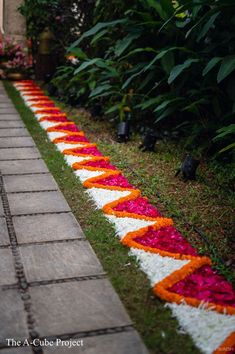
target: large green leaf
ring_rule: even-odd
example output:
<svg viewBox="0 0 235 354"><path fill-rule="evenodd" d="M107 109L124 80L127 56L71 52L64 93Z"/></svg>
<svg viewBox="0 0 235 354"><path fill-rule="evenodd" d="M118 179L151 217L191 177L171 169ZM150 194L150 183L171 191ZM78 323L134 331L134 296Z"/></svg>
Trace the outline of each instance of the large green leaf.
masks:
<svg viewBox="0 0 235 354"><path fill-rule="evenodd" d="M144 110L152 106L157 104L161 101L163 96L161 95L157 96L159 97L155 97L144 101L140 104L136 105L135 109L136 108L141 108L139 109Z"/></svg>
<svg viewBox="0 0 235 354"><path fill-rule="evenodd" d="M157 61L161 59L167 54L172 51L173 51L177 50L182 51L187 53L196 54L184 47L169 47L171 48L163 49L150 61L150 63L145 67L145 71L149 70L155 63Z"/></svg>
<svg viewBox="0 0 235 354"><path fill-rule="evenodd" d="M211 59L206 66L203 71L202 75L204 76L212 70L222 59L221 57L215 57Z"/></svg>
<svg viewBox="0 0 235 354"><path fill-rule="evenodd" d="M90 93L89 97L93 97L98 95L104 92L106 92L112 88L112 85L108 84L103 84L105 85L101 85L97 87Z"/></svg>
<svg viewBox="0 0 235 354"><path fill-rule="evenodd" d="M157 107L154 111L155 112L159 112L163 110L170 105L173 107L176 105L178 106L178 103L183 100L185 99L181 97L175 97L177 98L169 99L168 99L164 101L158 106Z"/></svg>
<svg viewBox="0 0 235 354"><path fill-rule="evenodd" d="M118 95L117 91L111 90L107 90L109 91L106 91L102 93L98 94L95 96L90 98L91 100L104 97L111 96L112 96L113 99L113 97Z"/></svg>
<svg viewBox="0 0 235 354"><path fill-rule="evenodd" d="M222 138L226 136L231 134L235 134L235 124L231 124L228 126L224 126L226 127L221 128L218 130L217 131L219 134L213 138L213 140L217 140Z"/></svg>
<svg viewBox="0 0 235 354"><path fill-rule="evenodd" d="M144 47L146 48L137 48L132 50L128 53L119 59L122 60L123 60L130 56L138 53L147 52L152 52L157 53L157 52L154 48L148 47Z"/></svg>
<svg viewBox="0 0 235 354"><path fill-rule="evenodd" d="M188 59L182 64L178 65L173 68L168 79L168 84L171 84L184 70L188 68L194 63L199 62L199 59L194 59L190 58L192 59Z"/></svg>
<svg viewBox="0 0 235 354"><path fill-rule="evenodd" d="M167 109L162 112L164 113L162 113L156 118L155 123L159 122L160 121L168 116L173 113L176 109L175 107L168 107Z"/></svg>
<svg viewBox="0 0 235 354"><path fill-rule="evenodd" d="M197 37L197 41L200 41L207 33L212 26L213 26L216 19L220 14L222 12L218 11L220 12L217 12L211 16L209 20L208 20L199 32Z"/></svg>
<svg viewBox="0 0 235 354"><path fill-rule="evenodd" d="M92 58L94 59L88 60L84 62L76 69L74 73L75 75L84 70L88 67L93 65L102 60L103 59L97 58Z"/></svg>
<svg viewBox="0 0 235 354"><path fill-rule="evenodd" d="M166 73L169 75L171 71L175 64L174 55L175 54L171 51L170 51L163 56L161 60L161 64Z"/></svg>
<svg viewBox="0 0 235 354"><path fill-rule="evenodd" d="M150 71L145 77L142 81L138 87L138 90L139 92L148 85L151 85L152 87L151 82L155 81L154 86L151 88L154 89L156 84L157 85L159 84L154 80L155 78L155 73L154 71Z"/></svg>
<svg viewBox="0 0 235 354"><path fill-rule="evenodd" d="M82 49L78 48L75 48L68 53L71 54L75 56L79 59L87 59L87 55L86 54Z"/></svg>
<svg viewBox="0 0 235 354"><path fill-rule="evenodd" d="M142 68L140 71L132 75L123 83L122 88L123 89L125 89L131 82L134 78L139 76L144 70Z"/></svg>
<svg viewBox="0 0 235 354"><path fill-rule="evenodd" d="M96 42L102 38L103 38L103 37L107 32L108 34L108 29L106 28L100 31L92 38L91 43L92 45L96 43Z"/></svg>
<svg viewBox="0 0 235 354"><path fill-rule="evenodd" d="M167 15L168 17L172 16L175 10L174 9L173 5L172 0L160 0L161 5L163 9Z"/></svg>
<svg viewBox="0 0 235 354"><path fill-rule="evenodd" d="M209 102L208 99L204 98L201 98L185 106L182 110L183 111L181 112L186 111L190 112L194 114L198 114L200 111L200 107L210 103Z"/></svg>
<svg viewBox="0 0 235 354"><path fill-rule="evenodd" d="M144 72L145 65L144 63L140 63L138 64L133 68L129 71L129 74L131 74L123 84L121 88L124 89L126 88L135 77L137 77Z"/></svg>
<svg viewBox="0 0 235 354"><path fill-rule="evenodd" d="M221 153L222 153L231 149L235 149L235 142L231 144L230 144L224 148L219 151Z"/></svg>
<svg viewBox="0 0 235 354"><path fill-rule="evenodd" d="M125 23L128 20L126 19L121 19L117 20L108 22L100 22L98 23L93 27L89 30L83 33L80 38L73 43L72 44L69 48L69 50L70 50L75 47L78 46L83 39L97 34L97 33L105 28L112 27L116 26L116 25Z"/></svg>
<svg viewBox="0 0 235 354"><path fill-rule="evenodd" d="M122 55L125 50L130 46L133 41L139 37L141 33L139 32L137 33L132 33L128 35L121 40L117 41L115 48L115 56L120 57L118 56Z"/></svg>
<svg viewBox="0 0 235 354"><path fill-rule="evenodd" d="M222 61L217 77L217 82L219 83L223 80L235 70L235 55L229 55L231 56L226 56Z"/></svg>
<svg viewBox="0 0 235 354"><path fill-rule="evenodd" d="M155 10L158 14L163 20L167 20L174 12L174 9L171 0L157 0L159 1L153 0L146 0L149 6L155 9Z"/></svg>
<svg viewBox="0 0 235 354"><path fill-rule="evenodd" d="M146 0L146 1L148 4L148 6L154 8L155 10L159 15L162 19L166 20L166 15L160 3L158 2L160 1L152 0Z"/></svg>
<svg viewBox="0 0 235 354"><path fill-rule="evenodd" d="M119 111L121 104L119 103L115 105L114 105L107 110L106 109L105 114L109 114L115 112L115 111Z"/></svg>

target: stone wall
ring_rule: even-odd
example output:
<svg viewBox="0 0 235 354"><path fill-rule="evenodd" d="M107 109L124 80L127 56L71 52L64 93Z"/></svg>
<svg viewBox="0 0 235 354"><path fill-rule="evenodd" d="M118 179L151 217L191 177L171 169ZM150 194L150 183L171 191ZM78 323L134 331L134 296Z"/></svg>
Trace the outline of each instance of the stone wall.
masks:
<svg viewBox="0 0 235 354"><path fill-rule="evenodd" d="M5 0L4 3L4 36L8 35L14 38L19 42L20 42L25 44L26 36L25 38L26 29L25 20L24 18L17 10L20 5L22 1L23 0Z"/></svg>

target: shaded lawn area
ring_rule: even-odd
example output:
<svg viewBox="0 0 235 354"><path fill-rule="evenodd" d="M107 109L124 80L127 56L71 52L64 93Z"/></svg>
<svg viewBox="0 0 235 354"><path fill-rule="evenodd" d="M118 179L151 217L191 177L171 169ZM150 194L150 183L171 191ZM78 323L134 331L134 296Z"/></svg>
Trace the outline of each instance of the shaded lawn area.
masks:
<svg viewBox="0 0 235 354"><path fill-rule="evenodd" d="M61 108L68 113L71 118L83 130L91 141L96 143L103 154L110 156L113 163L124 172L129 181L142 191L144 195L148 197L151 203L157 207L165 216L173 218L176 226L196 249L203 255L211 256L215 268L219 270L227 279L235 283L235 254L234 244L235 222L235 202L234 193L227 188L220 187L226 183L226 173L218 173L203 160L200 164L197 175L197 180L185 182L180 178L175 178L175 173L179 167L184 153L180 145L171 141L159 141L156 146L156 152L140 152L139 147L141 140L138 135L134 135L129 143L123 144L117 143L114 129L110 124L104 121L94 120L87 111L71 109L62 104L58 103Z"/></svg>
<svg viewBox="0 0 235 354"><path fill-rule="evenodd" d="M232 271L224 264L234 258L230 247L232 228L234 201L232 193L220 190L216 186L216 178L210 179L211 172L205 164L201 167L198 181L185 183L174 177L174 173L179 165L180 156L182 152L173 144L160 142L157 146L157 153L142 153L138 151L139 137L133 137L132 141L126 144L118 144L115 140L110 126L105 122L95 121L83 110L75 110L60 104L64 111L68 112L69 118L75 121L91 141L98 144L98 148L106 155L110 156L113 163L122 170L132 183L142 190L143 194L166 216L174 216L175 224L199 251L212 257L216 266L232 279ZM86 236L92 245L111 281L124 304L136 328L141 335L151 353L183 353L188 354L199 353L189 336L178 332L178 324L171 316L171 312L165 307L163 302L154 296L146 276L139 270L134 258L128 257L128 249L121 245L115 235L115 231L99 210L96 210L86 195L83 187L71 169L65 163L62 155L48 139L46 133L42 130L31 112L24 104L19 94L10 83L5 82L5 88L15 104L23 120L35 141L47 165L65 196L74 214L81 225ZM186 220L201 228L207 235L210 247L192 230L192 226L187 225Z"/></svg>

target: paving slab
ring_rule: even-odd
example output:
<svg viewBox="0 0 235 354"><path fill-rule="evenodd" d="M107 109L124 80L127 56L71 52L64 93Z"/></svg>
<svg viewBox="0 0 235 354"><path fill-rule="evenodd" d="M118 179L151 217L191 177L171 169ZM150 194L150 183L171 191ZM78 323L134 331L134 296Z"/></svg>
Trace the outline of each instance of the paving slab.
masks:
<svg viewBox="0 0 235 354"><path fill-rule="evenodd" d="M12 128L10 129L0 129L0 137L25 137L30 136L29 132L24 128Z"/></svg>
<svg viewBox="0 0 235 354"><path fill-rule="evenodd" d="M25 128L25 126L23 122L19 120L17 121L1 120L0 121L0 129L4 129L17 128Z"/></svg>
<svg viewBox="0 0 235 354"><path fill-rule="evenodd" d="M61 193L54 191L49 192L43 192L27 193L9 194L8 199L12 215L36 214L39 213L50 213L71 211L69 206Z"/></svg>
<svg viewBox="0 0 235 354"><path fill-rule="evenodd" d="M5 90L1 90L0 88L0 106L1 108L3 103L3 105L9 102L12 106L14 106L12 102L8 97L4 91Z"/></svg>
<svg viewBox="0 0 235 354"><path fill-rule="evenodd" d="M0 354L32 354L32 351L30 347L25 347L25 346L23 347L14 348L4 349L0 350ZM24 337L23 339L25 339Z"/></svg>
<svg viewBox="0 0 235 354"><path fill-rule="evenodd" d="M42 159L37 159L39 160L24 160L4 161L0 161L0 170L3 176L4 175L18 175L35 173L49 173L48 169L46 165Z"/></svg>
<svg viewBox="0 0 235 354"><path fill-rule="evenodd" d="M28 333L26 321L26 316L20 294L17 289L12 289L4 290L0 289L0 312L1 324L5 324L0 326L0 342L5 342L6 338L23 339L28 337Z"/></svg>
<svg viewBox="0 0 235 354"><path fill-rule="evenodd" d="M130 325L131 321L124 308L119 298L108 280L103 279L97 280L90 280L75 282L70 282L33 287L29 289L34 310L34 313L37 324L37 328L41 336L68 333L74 333L82 331L88 331L119 326Z"/></svg>
<svg viewBox="0 0 235 354"><path fill-rule="evenodd" d="M30 215L25 216L13 217L13 222L16 234L17 239L19 244L34 242L40 242L62 240L69 239L84 238L83 232L80 226L75 218L72 213L61 213L59 214Z"/></svg>
<svg viewBox="0 0 235 354"><path fill-rule="evenodd" d="M4 109L2 108L7 109L5 108L15 109L14 105L12 104L10 100L6 100L6 99L0 96L0 109Z"/></svg>
<svg viewBox="0 0 235 354"><path fill-rule="evenodd" d="M0 167L8 197L11 214L27 281L32 284L28 288L31 298L32 311L36 321L35 329L41 337L48 336L54 336L58 337L62 334L82 332L131 325L131 321L118 296L112 287L108 279L94 278L89 280L89 276L99 275L104 273L101 265L70 209L68 204L58 188L56 183L50 175L48 170L16 110L5 98L5 93L0 82ZM10 247L0 248L0 324L0 343L6 338L24 339L28 337L28 332L26 318L26 312L18 289L1 288L2 285L16 284L13 256ZM80 349L87 354L101 354L105 353L116 354L146 354L147 352L140 338L135 330L128 332L87 338L84 347L69 349L70 354L80 353ZM9 246L8 232L1 202L0 205L0 245ZM25 347L23 348L8 348L0 349L0 354L30 354L33 348ZM52 348L48 347L43 348L45 354L55 353L60 354L69 353L67 348L57 346ZM88 276L87 280L78 277ZM27 134L26 139L22 134ZM33 283L39 281L43 283Z"/></svg>
<svg viewBox="0 0 235 354"><path fill-rule="evenodd" d="M15 160L39 158L41 157L39 153L37 148L33 147L29 147L27 148L16 148L0 149L0 160L4 160L2 161L9 160Z"/></svg>
<svg viewBox="0 0 235 354"><path fill-rule="evenodd" d="M15 108L0 108L0 120L20 120L20 117L17 112Z"/></svg>
<svg viewBox="0 0 235 354"><path fill-rule="evenodd" d="M47 280L53 280L70 278L93 275L103 274L104 272L94 252L89 243L85 240L75 240L71 242L53 243L20 246L20 250L28 282Z"/></svg>
<svg viewBox="0 0 235 354"><path fill-rule="evenodd" d="M0 199L0 217L4 216L5 215L3 207L1 197Z"/></svg>
<svg viewBox="0 0 235 354"><path fill-rule="evenodd" d="M1 95L5 95L7 98L8 100L8 96L6 96L6 94L5 90L3 86L0 86L0 93Z"/></svg>
<svg viewBox="0 0 235 354"><path fill-rule="evenodd" d="M16 280L15 274L14 263L12 253L10 249L0 249L0 264L1 274L0 281L0 285L6 285L13 284L17 283L17 278Z"/></svg>
<svg viewBox="0 0 235 354"><path fill-rule="evenodd" d="M0 148L5 148L12 147L10 148L25 147L34 147L36 146L33 139L29 136L30 137L0 137Z"/></svg>
<svg viewBox="0 0 235 354"><path fill-rule="evenodd" d="M4 217L0 217L0 246L9 245L10 243L7 227L5 218Z"/></svg>
<svg viewBox="0 0 235 354"><path fill-rule="evenodd" d="M11 100L5 96L3 96L5 95L1 93L0 96L0 108L5 108L10 106L11 108L15 108L15 107Z"/></svg>
<svg viewBox="0 0 235 354"><path fill-rule="evenodd" d="M7 193L20 192L25 192L46 191L53 191L58 190L58 186L55 181L53 177L49 174L33 174L31 175L25 175L3 176L4 183L5 187Z"/></svg>
<svg viewBox="0 0 235 354"><path fill-rule="evenodd" d="M77 341L82 340L82 346L77 346L81 343L78 342L78 345L70 348L63 346L58 342L54 342L54 346L44 348L44 354L54 354L52 353L61 354L76 354L80 353L87 354L105 354L103 353L112 354L146 354L148 353L139 336L137 332L133 330L131 331L113 334L101 335L92 337L78 338ZM73 338L74 344L76 344L76 338Z"/></svg>

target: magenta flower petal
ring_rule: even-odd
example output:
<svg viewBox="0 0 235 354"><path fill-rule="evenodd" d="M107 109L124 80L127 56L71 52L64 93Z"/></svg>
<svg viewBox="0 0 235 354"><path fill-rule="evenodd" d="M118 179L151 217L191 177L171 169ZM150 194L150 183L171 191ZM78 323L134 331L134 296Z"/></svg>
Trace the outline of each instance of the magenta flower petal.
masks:
<svg viewBox="0 0 235 354"><path fill-rule="evenodd" d="M196 251L173 226L167 226L169 227L164 227L159 230L154 230L151 226L144 236L134 238L134 241L144 246L154 248L173 253L177 253L194 256L198 255Z"/></svg>
<svg viewBox="0 0 235 354"><path fill-rule="evenodd" d="M209 302L224 306L230 306L235 307L235 292L230 283L228 282L214 270L209 266L203 266L187 277L179 282L175 284L168 290L176 293L183 296L187 296L192 297L205 302Z"/></svg>
<svg viewBox="0 0 235 354"><path fill-rule="evenodd" d="M102 161L89 161L84 164L84 166L96 167L100 168L104 168L112 170L116 170L116 167L114 166L108 162L104 160L100 160Z"/></svg>
<svg viewBox="0 0 235 354"><path fill-rule="evenodd" d="M125 211L123 212L133 213L146 216L149 217L157 217L161 216L161 215L154 206L151 205L146 198L140 197L139 198L121 203L117 205L114 209L114 210L119 211Z"/></svg>
<svg viewBox="0 0 235 354"><path fill-rule="evenodd" d="M125 188L134 188L128 181L124 176L120 175L114 175L116 176L111 176L101 180L99 180L99 184L105 185L108 186L115 186Z"/></svg>

